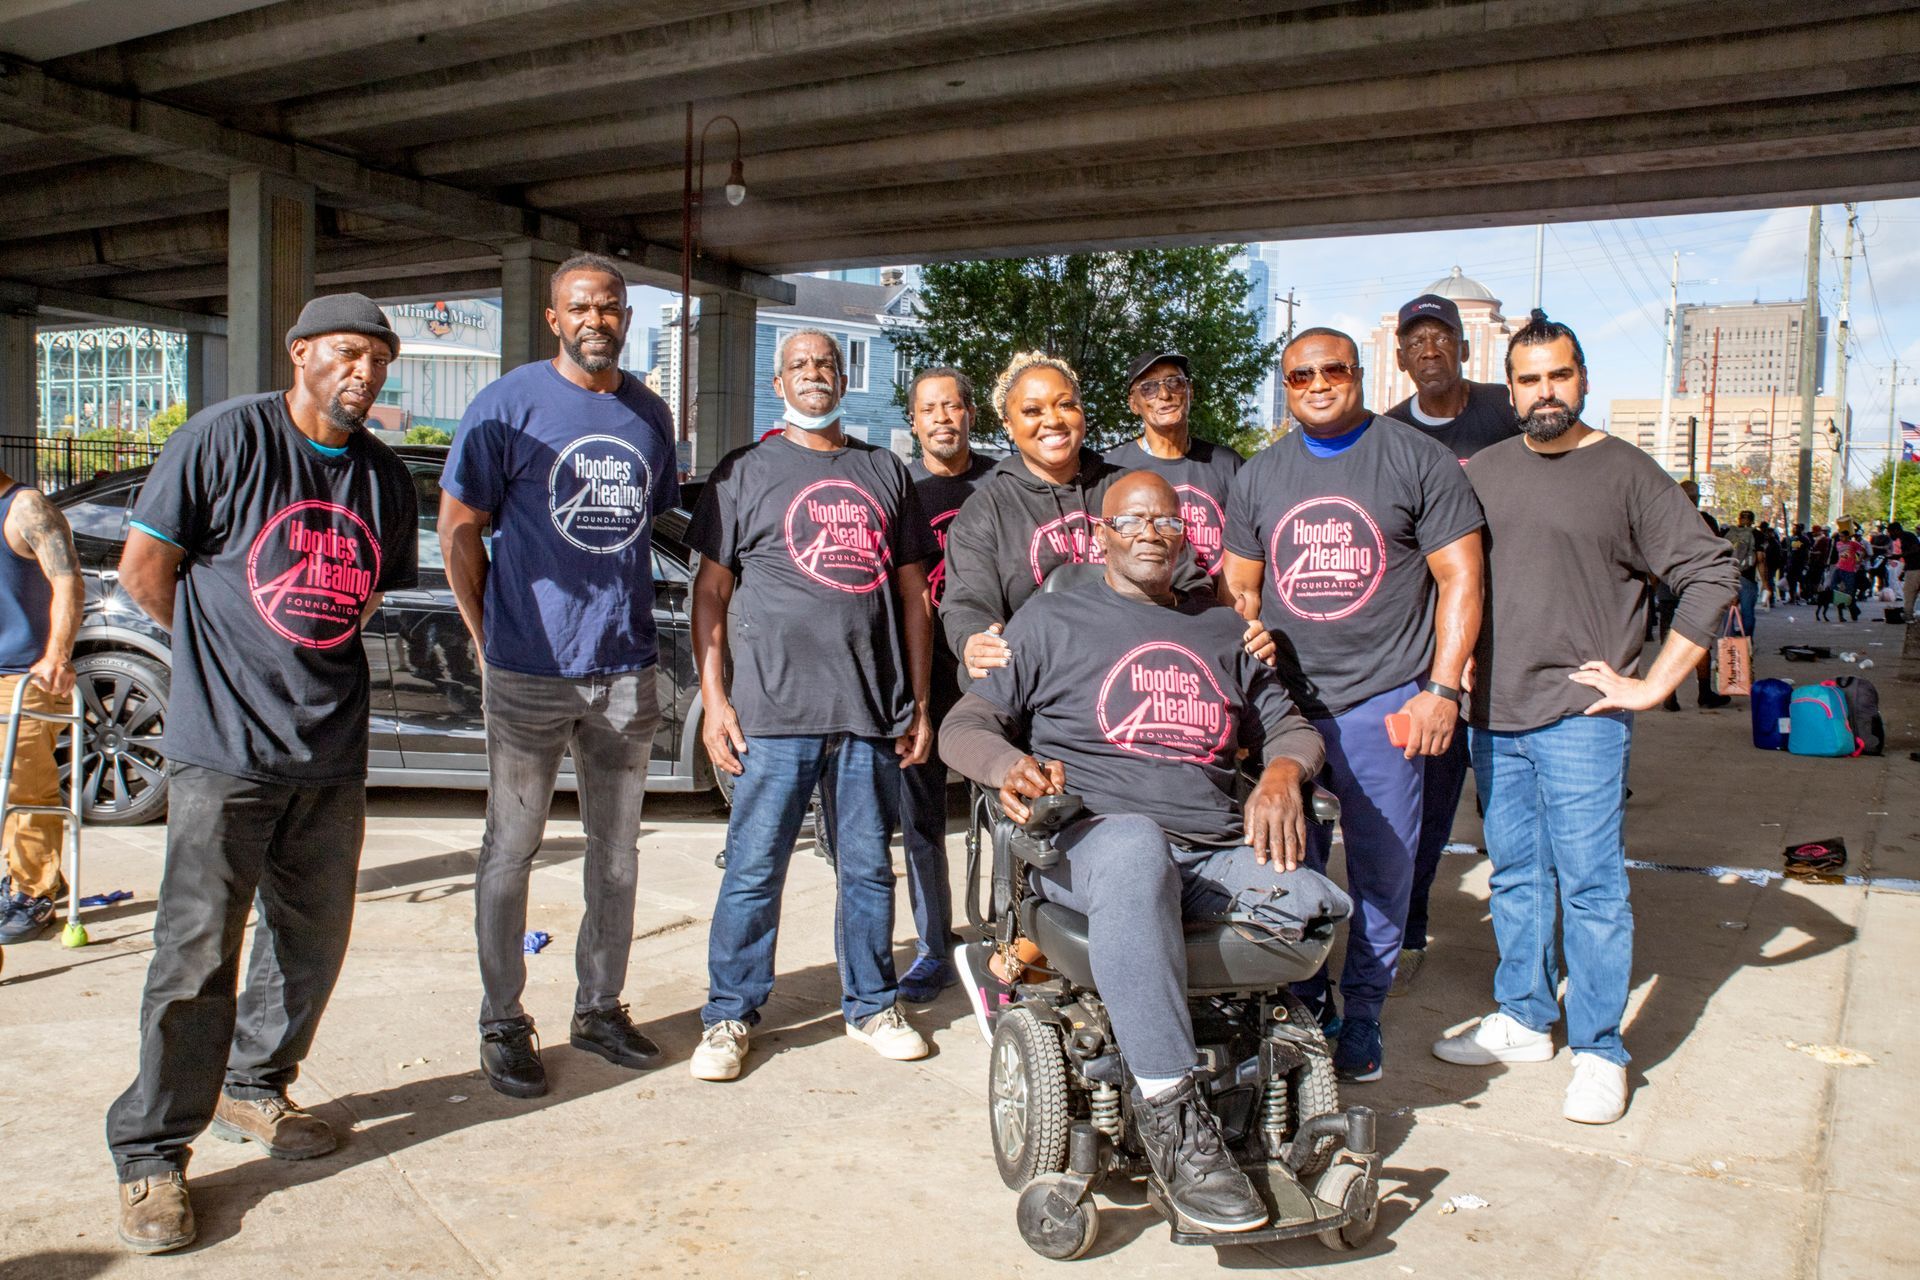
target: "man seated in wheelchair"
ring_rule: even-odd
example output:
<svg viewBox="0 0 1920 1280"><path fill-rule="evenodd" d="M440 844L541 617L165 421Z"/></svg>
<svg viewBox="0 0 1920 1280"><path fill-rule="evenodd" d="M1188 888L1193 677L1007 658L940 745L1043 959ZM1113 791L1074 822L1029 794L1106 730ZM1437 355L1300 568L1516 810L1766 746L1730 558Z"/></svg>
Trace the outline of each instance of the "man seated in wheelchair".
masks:
<svg viewBox="0 0 1920 1280"><path fill-rule="evenodd" d="M1294 972L1276 972L1270 990L1311 971L1324 955L1331 922L1347 916L1351 902L1335 884L1305 866L1305 788L1323 765L1323 741L1294 706L1275 672L1244 652L1242 619L1211 599L1183 599L1169 585L1185 537L1178 499L1165 480L1138 470L1107 493L1097 531L1105 556L1104 578L1033 598L1015 614L1005 634L1013 660L974 684L942 728L941 755L952 767L998 795L1010 819L1024 824L1037 797L1070 793L1084 799L1086 814L1058 832L1054 865L1032 869L1021 889L1085 917L1086 963L1132 1082L1131 1119L1160 1193L1195 1230L1246 1231L1265 1224L1268 1211L1239 1167L1193 1073L1201 1063L1190 1013L1184 920L1228 916L1241 934L1287 946L1314 935ZM955 953L984 1029L1013 995L988 969L992 943L975 943ZM1236 784L1241 754L1258 751L1265 767L1245 803Z"/></svg>

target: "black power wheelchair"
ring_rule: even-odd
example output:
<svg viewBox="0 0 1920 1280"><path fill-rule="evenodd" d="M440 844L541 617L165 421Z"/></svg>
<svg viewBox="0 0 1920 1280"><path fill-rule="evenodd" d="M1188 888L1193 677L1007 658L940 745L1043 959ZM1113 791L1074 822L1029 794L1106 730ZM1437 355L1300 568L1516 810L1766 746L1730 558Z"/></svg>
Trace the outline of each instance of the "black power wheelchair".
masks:
<svg viewBox="0 0 1920 1280"><path fill-rule="evenodd" d="M1131 1116L1132 1077L1120 1053L1090 971L1086 918L1030 891L1028 871L1055 866L1060 856L1052 837L1083 811L1078 796L1043 797L1022 827L1006 816L996 793L974 785L966 843L966 913L971 924L992 943L1012 978L1013 1002L990 1016L989 1125L996 1162L1005 1185L1018 1192L1017 1221L1023 1238L1038 1254L1061 1261L1081 1257L1099 1232L1093 1192L1105 1178L1145 1179L1150 1169ZM1336 1252L1357 1249L1373 1236L1378 1206L1375 1116L1363 1105L1341 1109L1330 1050L1316 1018L1288 987L1320 970L1332 946L1335 922L1319 921L1298 941L1288 941L1251 917L1231 916L1186 922L1189 1005L1201 1062L1195 1076L1231 1147L1272 1214L1266 1228L1229 1234L1188 1230L1149 1181L1149 1200L1169 1221L1174 1244L1217 1246L1265 1243L1314 1235ZM1309 783L1308 820L1326 825L1338 820L1338 800ZM1015 945L1026 938L1045 960L1023 967ZM1057 571L1042 590L1072 589L1076 584Z"/></svg>

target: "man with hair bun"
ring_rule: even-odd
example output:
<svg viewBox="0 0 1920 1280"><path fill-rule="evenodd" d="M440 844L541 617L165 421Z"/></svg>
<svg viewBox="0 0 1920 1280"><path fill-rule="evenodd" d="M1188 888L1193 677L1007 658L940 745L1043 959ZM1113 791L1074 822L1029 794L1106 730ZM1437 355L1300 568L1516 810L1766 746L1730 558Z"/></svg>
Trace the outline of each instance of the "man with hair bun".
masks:
<svg viewBox="0 0 1920 1280"><path fill-rule="evenodd" d="M1606 1124L1621 1118L1627 1105L1626 1054L1621 1032L1630 984L1633 924L1624 859L1623 822L1633 713L1657 706L1704 657L1736 586L1730 545L1704 525L1688 497L1645 452L1580 420L1589 385L1583 354L1574 332L1537 310L1511 341L1505 364L1524 434L1478 452L1465 469L1486 514L1490 602L1477 644L1470 744L1492 870L1490 909L1500 956L1493 983L1498 1009L1432 1047L1437 1058L1464 1065L1536 1063L1553 1059L1552 1027L1560 1018L1558 957L1565 956L1567 1038L1573 1065L1562 1113L1575 1123ZM1656 574L1678 597L1671 631L1646 676L1638 677L1648 580ZM1559 946L1552 934L1556 910L1563 919Z"/></svg>

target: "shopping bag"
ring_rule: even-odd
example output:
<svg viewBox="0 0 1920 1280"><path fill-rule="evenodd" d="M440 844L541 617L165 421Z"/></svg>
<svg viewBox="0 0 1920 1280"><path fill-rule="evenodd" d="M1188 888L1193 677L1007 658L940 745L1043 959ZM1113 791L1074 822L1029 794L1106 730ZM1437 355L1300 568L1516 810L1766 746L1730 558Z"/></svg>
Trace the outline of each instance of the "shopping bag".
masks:
<svg viewBox="0 0 1920 1280"><path fill-rule="evenodd" d="M1725 632L1717 641L1717 690L1724 695L1748 695L1752 691L1751 640L1745 633L1737 609L1729 607Z"/></svg>

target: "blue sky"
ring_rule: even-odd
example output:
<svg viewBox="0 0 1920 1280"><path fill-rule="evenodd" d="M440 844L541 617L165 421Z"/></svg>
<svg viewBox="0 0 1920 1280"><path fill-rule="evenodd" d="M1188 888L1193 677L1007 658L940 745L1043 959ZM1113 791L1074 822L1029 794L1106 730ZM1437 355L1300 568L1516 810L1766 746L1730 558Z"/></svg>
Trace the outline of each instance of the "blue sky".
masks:
<svg viewBox="0 0 1920 1280"><path fill-rule="evenodd" d="M1598 426L1611 399L1659 396L1664 350L1664 312L1673 251L1681 252L1681 302L1706 303L1793 299L1803 297L1807 210L1793 209L1550 225L1546 237L1543 300L1547 311L1579 332L1588 356L1592 386L1588 418ZM1532 303L1534 227L1519 227L1274 242L1278 260L1271 284L1281 297L1292 287L1300 300L1297 323L1330 325L1363 337L1388 313L1456 265L1502 298L1504 314L1518 320ZM1852 480L1860 484L1886 455L1889 368L1896 353L1902 365L1899 418L1920 423L1920 200L1861 203L1852 292L1852 352L1848 395L1857 428ZM1821 293L1831 332L1837 330L1844 210L1832 204L1824 208ZM635 287L636 325L657 325L662 291ZM1830 391L1834 358L1830 348L1826 365Z"/></svg>
<svg viewBox="0 0 1920 1280"><path fill-rule="evenodd" d="M1612 398L1658 397L1664 352L1664 314L1673 251L1681 252L1681 302L1714 303L1802 298L1804 292L1807 209L1794 209L1549 225L1545 247L1543 304L1550 315L1578 331L1588 356L1592 387L1587 418L1598 425ZM1327 324L1362 336L1417 291L1457 266L1500 296L1507 317L1523 318L1532 300L1535 228L1523 227L1276 242L1275 292L1297 291L1301 324ZM1897 353L1903 382L1920 384L1920 199L1860 204L1851 305L1852 349L1848 393L1857 432L1852 481L1859 484L1886 455L1889 368ZM1836 331L1845 211L1834 204L1823 209L1822 307ZM1905 385L1898 390L1900 418L1920 422L1920 385ZM1830 348L1826 364L1830 392L1834 357Z"/></svg>

